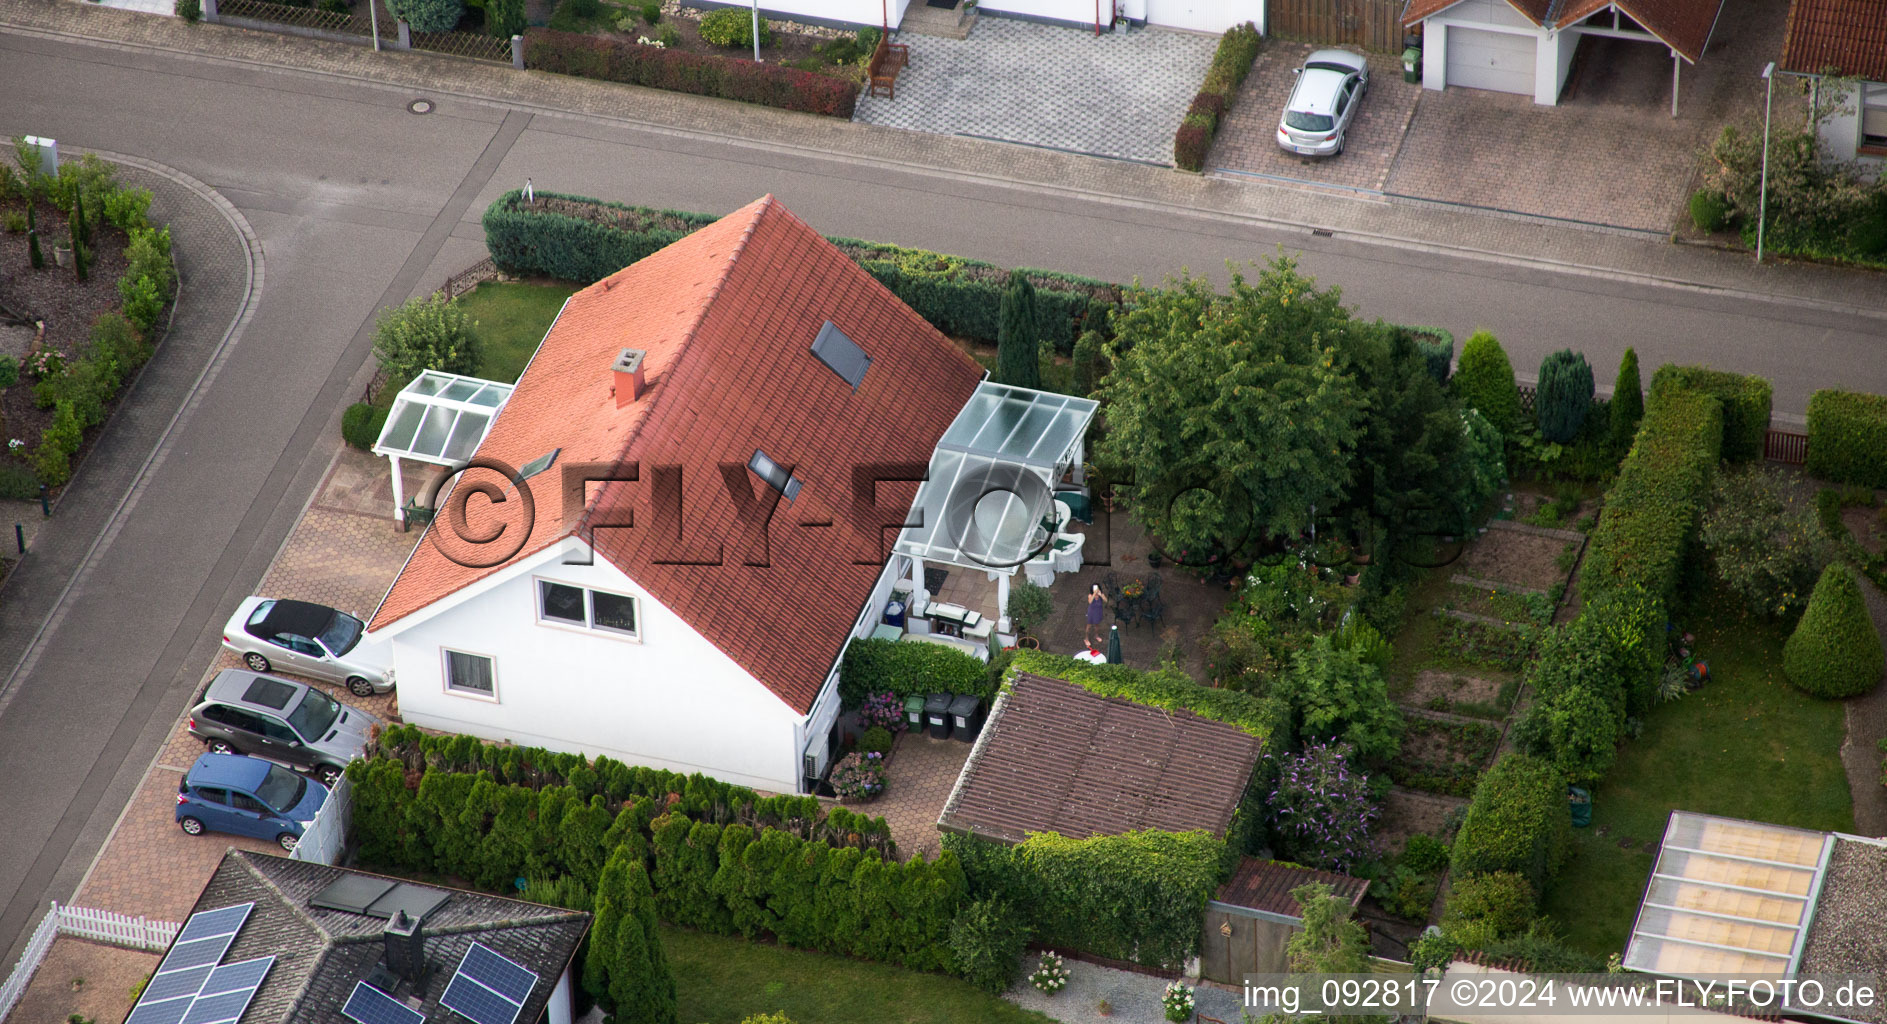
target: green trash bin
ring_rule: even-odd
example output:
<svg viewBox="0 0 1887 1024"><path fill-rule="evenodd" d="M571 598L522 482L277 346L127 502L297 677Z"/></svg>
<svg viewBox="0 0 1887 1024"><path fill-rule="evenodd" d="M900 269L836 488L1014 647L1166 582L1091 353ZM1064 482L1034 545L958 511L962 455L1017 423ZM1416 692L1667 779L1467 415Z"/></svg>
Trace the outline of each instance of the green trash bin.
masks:
<svg viewBox="0 0 1887 1024"><path fill-rule="evenodd" d="M1420 81L1420 67L1422 51L1419 47L1410 47L1403 50L1402 57L1405 82L1414 83Z"/></svg>
<svg viewBox="0 0 1887 1024"><path fill-rule="evenodd" d="M1592 802L1590 792L1582 787L1568 786L1568 792L1572 824L1576 827L1586 827L1590 825L1592 813Z"/></svg>
<svg viewBox="0 0 1887 1024"><path fill-rule="evenodd" d="M925 698L916 694L908 696L904 704L904 709L906 716L906 722L908 729L914 733L922 731L924 724Z"/></svg>

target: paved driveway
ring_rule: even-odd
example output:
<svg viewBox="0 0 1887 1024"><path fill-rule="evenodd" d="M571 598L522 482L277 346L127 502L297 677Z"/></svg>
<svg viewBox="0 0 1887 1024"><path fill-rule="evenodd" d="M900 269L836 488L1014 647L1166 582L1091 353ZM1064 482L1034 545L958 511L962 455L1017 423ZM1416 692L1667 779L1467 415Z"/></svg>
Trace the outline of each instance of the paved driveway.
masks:
<svg viewBox="0 0 1887 1024"><path fill-rule="evenodd" d="M1213 170L1357 190L1382 191L1421 92L1421 85L1403 82L1400 62L1379 54L1369 54L1370 87L1346 137L1343 155L1317 160L1284 152L1274 140L1280 114L1297 80L1294 72L1317 45L1275 41L1266 46L1239 91L1237 101L1222 124L1207 164Z"/></svg>
<svg viewBox="0 0 1887 1024"><path fill-rule="evenodd" d="M860 98L854 119L860 122L947 135L965 135L1080 153L1171 165L1173 135L1200 84L1217 44L1217 36L1152 29L1100 35L994 16L977 20L968 39L962 41L905 33L898 40L910 46L910 64L898 77L895 100L881 96Z"/></svg>

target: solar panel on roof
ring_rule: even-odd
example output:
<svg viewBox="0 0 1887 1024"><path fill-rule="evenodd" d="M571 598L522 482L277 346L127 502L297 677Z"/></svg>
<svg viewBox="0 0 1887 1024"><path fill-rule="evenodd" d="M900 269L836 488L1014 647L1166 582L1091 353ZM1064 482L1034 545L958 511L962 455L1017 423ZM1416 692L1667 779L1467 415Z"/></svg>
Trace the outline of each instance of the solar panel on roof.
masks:
<svg viewBox="0 0 1887 1024"><path fill-rule="evenodd" d="M363 981L359 981L342 1009L343 1015L359 1024L423 1024L425 1016Z"/></svg>
<svg viewBox="0 0 1887 1024"><path fill-rule="evenodd" d="M185 996L157 1002L148 1002L141 999L127 1019L126 1024L179 1024L194 1000L194 993Z"/></svg>
<svg viewBox="0 0 1887 1024"><path fill-rule="evenodd" d="M273 963L273 955L218 967L205 983L180 1024L232 1024L239 1020Z"/></svg>
<svg viewBox="0 0 1887 1024"><path fill-rule="evenodd" d="M192 915L174 941L179 944L202 938L219 935L233 935L239 930L254 906L253 902L210 911L200 912Z"/></svg>
<svg viewBox="0 0 1887 1024"><path fill-rule="evenodd" d="M313 907L362 914L366 913L371 904L394 888L396 883L387 880L357 875L344 875L325 887L308 900L308 904Z"/></svg>
<svg viewBox="0 0 1887 1024"><path fill-rule="evenodd" d="M254 906L254 902L192 914L179 932L171 948L141 993L126 1024L181 1024L190 1012L197 996L218 974L216 965L232 943Z"/></svg>
<svg viewBox="0 0 1887 1024"><path fill-rule="evenodd" d="M538 979L538 975L478 942L473 942L440 999L440 1004L477 1024L514 1024Z"/></svg>
<svg viewBox="0 0 1887 1024"><path fill-rule="evenodd" d="M194 996L201 988L203 983L214 969L214 965L207 964L197 967L154 975L141 995L153 1002L185 996Z"/></svg>

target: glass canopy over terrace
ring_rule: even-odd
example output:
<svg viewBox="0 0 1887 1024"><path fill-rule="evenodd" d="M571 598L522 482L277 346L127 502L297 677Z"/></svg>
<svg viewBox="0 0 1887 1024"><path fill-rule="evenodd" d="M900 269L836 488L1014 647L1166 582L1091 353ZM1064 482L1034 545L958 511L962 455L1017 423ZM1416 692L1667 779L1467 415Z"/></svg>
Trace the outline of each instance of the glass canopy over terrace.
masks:
<svg viewBox="0 0 1887 1024"><path fill-rule="evenodd" d="M400 464L402 459L449 467L470 459L513 390L511 385L427 369L399 392L390 410L387 421L372 449L374 454L390 458L393 469L394 500L404 523L404 500Z"/></svg>
<svg viewBox="0 0 1887 1024"><path fill-rule="evenodd" d="M915 526L903 529L893 550L906 556L1009 574L1032 556L1043 537L1036 530L1051 511L1054 487L1068 468L1080 466L1085 431L1099 403L1092 400L987 382L981 383L935 447L926 481L920 485L913 506Z"/></svg>

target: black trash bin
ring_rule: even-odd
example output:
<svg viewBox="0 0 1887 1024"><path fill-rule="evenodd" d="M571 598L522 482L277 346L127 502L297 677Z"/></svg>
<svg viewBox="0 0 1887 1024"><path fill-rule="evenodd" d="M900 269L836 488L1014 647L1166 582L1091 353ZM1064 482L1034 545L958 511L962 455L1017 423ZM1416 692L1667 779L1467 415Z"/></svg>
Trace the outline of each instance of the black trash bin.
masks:
<svg viewBox="0 0 1887 1024"><path fill-rule="evenodd" d="M929 695L925 703L925 719L928 724L931 737L937 739L948 739L951 731L950 708L952 698L950 694L937 693Z"/></svg>
<svg viewBox="0 0 1887 1024"><path fill-rule="evenodd" d="M883 617L883 624L897 627L901 629L906 626L906 609L904 603L898 600L892 600L886 606Z"/></svg>
<svg viewBox="0 0 1887 1024"><path fill-rule="evenodd" d="M952 720L955 738L964 742L972 742L980 731L981 725L981 699L973 695L960 695L952 701L949 710Z"/></svg>

